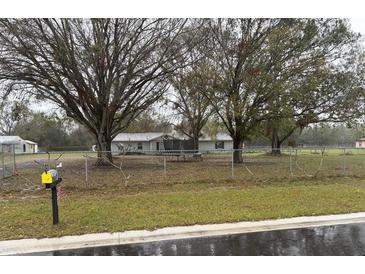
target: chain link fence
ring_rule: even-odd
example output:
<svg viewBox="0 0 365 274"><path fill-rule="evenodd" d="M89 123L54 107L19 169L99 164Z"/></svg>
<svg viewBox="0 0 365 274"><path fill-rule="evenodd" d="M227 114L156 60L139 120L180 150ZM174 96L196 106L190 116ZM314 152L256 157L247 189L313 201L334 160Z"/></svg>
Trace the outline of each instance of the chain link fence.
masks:
<svg viewBox="0 0 365 274"><path fill-rule="evenodd" d="M326 178L348 176L365 177L365 149L349 148L327 148L323 147L303 148L282 148L279 155L273 156L271 148L254 147L241 150L243 160L242 163L234 163L233 158L234 150L191 151L184 150L172 151L154 151L113 153L113 162L103 157L102 158L107 164L103 166L95 165L101 158L96 152L86 151L73 151L27 154L16 154L4 146L1 151L1 175L0 187L7 187L15 190L36 189L40 187L40 175L46 167L54 168L56 164L63 163L58 169L68 188L86 188L90 189L101 186L110 187L151 187L156 184L206 183L229 184L241 183L250 184L272 183L286 181L301 180L309 178Z"/></svg>
<svg viewBox="0 0 365 274"><path fill-rule="evenodd" d="M1 144L0 157L0 178L4 179L11 176L15 174L16 165L15 154L14 145L9 145Z"/></svg>

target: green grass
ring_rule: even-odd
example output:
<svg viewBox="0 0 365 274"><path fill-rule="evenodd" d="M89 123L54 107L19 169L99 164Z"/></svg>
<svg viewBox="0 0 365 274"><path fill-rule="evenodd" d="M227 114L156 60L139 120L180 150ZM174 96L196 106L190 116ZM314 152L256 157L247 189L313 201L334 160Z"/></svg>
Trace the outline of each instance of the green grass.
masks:
<svg viewBox="0 0 365 274"><path fill-rule="evenodd" d="M335 182L328 181L306 182L298 182L290 184L261 186L206 186L194 189L187 185L180 185L180 188L172 187L160 191L155 189L136 194L127 194L116 191L104 192L100 190L83 194L71 193L60 201L60 224L52 227L50 200L46 196L35 199L10 199L0 202L0 240L34 237L38 238L89 233L121 231L136 229L153 229L170 226L260 220L288 217L365 211L365 181L344 180Z"/></svg>
<svg viewBox="0 0 365 274"><path fill-rule="evenodd" d="M62 178L62 188L66 195L60 202L60 224L54 228L51 223L50 192L43 189L40 185L40 175L43 170L42 166L37 165L33 160L47 159L47 155L24 155L17 157L19 175L0 181L0 240L34 237L47 237L98 232L121 231L136 229L153 229L167 226L244 221L299 216L365 211L365 156L361 150L349 151L353 154L345 154L339 149L327 150L321 166L321 155L309 150L298 151L296 159L292 158L292 176L289 171L289 156L286 150L282 156L274 156L257 152L244 154L244 164L234 164L234 178L231 177L231 154L205 154L202 162L167 162L167 172L165 177L163 166L163 158L156 156L129 156L115 157L115 164L123 167L123 173L128 176L127 185L120 170L114 168L96 168L89 158L89 173L87 185L85 181L85 159L81 153L67 153L60 159L63 163Z"/></svg>

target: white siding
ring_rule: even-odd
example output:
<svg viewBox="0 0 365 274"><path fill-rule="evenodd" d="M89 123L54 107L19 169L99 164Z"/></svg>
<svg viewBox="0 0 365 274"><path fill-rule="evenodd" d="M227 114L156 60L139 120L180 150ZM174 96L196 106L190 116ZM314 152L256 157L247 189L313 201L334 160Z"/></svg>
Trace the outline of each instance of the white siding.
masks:
<svg viewBox="0 0 365 274"><path fill-rule="evenodd" d="M5 143L7 142L0 143L0 150L2 145L4 151L9 152L13 152L13 150L16 154L29 153L37 153L38 151L38 144L30 141L22 140L22 139L18 137L18 140L14 141L16 142L11 142Z"/></svg>
<svg viewBox="0 0 365 274"><path fill-rule="evenodd" d="M225 141L224 143L226 151L227 150L232 150L233 148L233 141Z"/></svg>
<svg viewBox="0 0 365 274"><path fill-rule="evenodd" d="M150 142L142 142L143 151L147 151L150 150Z"/></svg>
<svg viewBox="0 0 365 274"><path fill-rule="evenodd" d="M14 147L14 148L16 154L23 153L22 143L18 143L20 144L16 144Z"/></svg>
<svg viewBox="0 0 365 274"><path fill-rule="evenodd" d="M146 151L150 150L150 147L149 142L145 141L143 142L112 142L111 149L112 152L114 153L118 153L119 151L117 144L122 144L125 146L130 147L130 151L138 152L139 151ZM138 143L142 143L142 150L138 150Z"/></svg>
<svg viewBox="0 0 365 274"><path fill-rule="evenodd" d="M118 148L116 144L113 142L112 141L111 148L112 153L117 153L118 152Z"/></svg>
<svg viewBox="0 0 365 274"><path fill-rule="evenodd" d="M164 150L163 140L161 139L156 139L156 140L140 142L141 144L142 142L143 151L156 151L157 149L157 145L158 141L160 143L159 148L159 150ZM131 147L131 151L135 151L137 152L142 150L138 150L138 142L112 142L112 144L111 149L113 153L117 153L119 152L118 148L117 143L122 144L125 146L127 146ZM199 150L202 151L212 151L216 150L215 145L216 141L199 141ZM233 149L233 141L223 141L224 143L224 150L229 150Z"/></svg>
<svg viewBox="0 0 365 274"><path fill-rule="evenodd" d="M215 141L200 141L199 144L199 150L202 151L207 151L216 150L215 147ZM224 150L229 150L233 149L233 141L224 141ZM219 151L218 149L217 151Z"/></svg>
<svg viewBox="0 0 365 274"><path fill-rule="evenodd" d="M158 151L159 150L164 150L164 146L163 139L161 138L160 138L150 141L150 150L155 151L157 150L157 142L158 144L159 142L159 147Z"/></svg>
<svg viewBox="0 0 365 274"><path fill-rule="evenodd" d="M32 144L26 143L26 152L24 153L37 153L38 151L37 146L36 144Z"/></svg>
<svg viewBox="0 0 365 274"><path fill-rule="evenodd" d="M205 151L214 150L215 148L215 141L214 143L210 141L206 141L202 142L199 142L199 150L201 151Z"/></svg>
<svg viewBox="0 0 365 274"><path fill-rule="evenodd" d="M19 144L14 145L14 149L16 154L27 153L37 153L38 151L38 145L34 144L30 144L23 142L17 143ZM24 145L25 147L25 152L24 149Z"/></svg>
<svg viewBox="0 0 365 274"><path fill-rule="evenodd" d="M365 148L365 141L356 141L356 148Z"/></svg>

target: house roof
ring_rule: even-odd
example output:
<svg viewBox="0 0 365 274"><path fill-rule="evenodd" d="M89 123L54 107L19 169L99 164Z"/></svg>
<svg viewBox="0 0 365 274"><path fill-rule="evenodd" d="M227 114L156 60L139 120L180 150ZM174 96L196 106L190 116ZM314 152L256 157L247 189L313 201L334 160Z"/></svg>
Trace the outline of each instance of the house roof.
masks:
<svg viewBox="0 0 365 274"><path fill-rule="evenodd" d="M34 144L34 145L38 143L28 140L23 140L27 143L30 144Z"/></svg>
<svg viewBox="0 0 365 274"><path fill-rule="evenodd" d="M163 133L164 132L147 132L145 133L121 133L116 136L113 140L113 142L120 142L137 141L135 142L150 141L159 138L167 134Z"/></svg>
<svg viewBox="0 0 365 274"><path fill-rule="evenodd" d="M113 140L113 142L138 142L149 141L157 139L167 135L168 136L178 139L182 140L187 138L181 135L169 134L168 134L160 132L148 132L146 133L121 133L116 136ZM228 134L224 133L217 133L217 135L212 137L207 135L205 135L198 140L200 141L231 141L232 139Z"/></svg>
<svg viewBox="0 0 365 274"><path fill-rule="evenodd" d="M220 132L215 135L216 136L211 136L207 134L203 134L203 136L199 138L199 141L232 141L232 138L228 134L221 132ZM187 136L179 134L175 137L182 140L183 139L187 139Z"/></svg>
<svg viewBox="0 0 365 274"><path fill-rule="evenodd" d="M16 144L22 141L22 139L18 136L0 136L0 144Z"/></svg>
<svg viewBox="0 0 365 274"><path fill-rule="evenodd" d="M221 132L220 132L215 135L217 136L210 136L206 134L199 138L199 141L232 141L232 140L231 136L225 133Z"/></svg>
<svg viewBox="0 0 365 274"><path fill-rule="evenodd" d="M358 139L357 141L365 141L365 138L360 138L362 139Z"/></svg>
<svg viewBox="0 0 365 274"><path fill-rule="evenodd" d="M29 140L23 140L21 137L17 136L0 136L0 144L5 144L9 145L14 144L18 144L23 141L29 144L38 144L34 142Z"/></svg>

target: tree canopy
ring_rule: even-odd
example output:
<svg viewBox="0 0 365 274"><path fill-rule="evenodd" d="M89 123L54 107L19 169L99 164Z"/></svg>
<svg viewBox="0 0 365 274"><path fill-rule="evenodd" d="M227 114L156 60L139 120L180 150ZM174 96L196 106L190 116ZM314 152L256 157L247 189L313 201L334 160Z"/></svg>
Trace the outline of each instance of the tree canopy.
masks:
<svg viewBox="0 0 365 274"><path fill-rule="evenodd" d="M179 35L184 31L186 19L0 19L0 79L12 89L20 89L35 95L39 99L44 99L52 101L65 110L67 115L86 127L95 137L99 152L110 151L112 139L125 128L142 112L155 102L160 99L167 87L166 77L176 69L177 60L184 58L185 52L181 51ZM105 155L111 160L111 153Z"/></svg>
<svg viewBox="0 0 365 274"><path fill-rule="evenodd" d="M242 162L241 154L237 151L242 148L243 141L247 139L257 128L261 122L290 117L294 114L288 112L317 111L325 113L335 113L335 106L334 101L338 102L344 98L348 89L339 88L342 82L347 88L350 83L346 77L350 73L346 72L337 77L338 81L332 80L336 75L336 69L354 55L353 46L358 42L358 36L351 31L346 21L338 19L218 19L209 21L215 48L210 56L212 66L216 70L214 87L208 96L213 106L225 125L233 140L236 151L235 162ZM305 84L310 86L303 92Z"/></svg>

